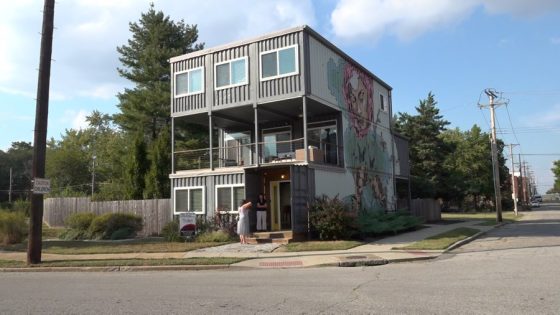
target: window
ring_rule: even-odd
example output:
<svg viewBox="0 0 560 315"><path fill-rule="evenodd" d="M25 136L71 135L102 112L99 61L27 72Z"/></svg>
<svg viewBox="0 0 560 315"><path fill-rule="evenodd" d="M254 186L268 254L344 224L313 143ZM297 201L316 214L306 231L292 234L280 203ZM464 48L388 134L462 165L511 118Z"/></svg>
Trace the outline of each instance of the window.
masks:
<svg viewBox="0 0 560 315"><path fill-rule="evenodd" d="M215 69L215 88L218 89L247 84L248 82L248 78L247 57L237 59L233 60L222 63L216 64Z"/></svg>
<svg viewBox="0 0 560 315"><path fill-rule="evenodd" d="M388 110L386 102L386 99L384 95L382 94L380 94L380 106L381 110L386 111Z"/></svg>
<svg viewBox="0 0 560 315"><path fill-rule="evenodd" d="M232 166L251 165L251 151L252 147L251 143L251 134L249 131L241 132L235 132L229 133L226 131L224 131L223 136L223 143L222 158L224 162L224 166Z"/></svg>
<svg viewBox="0 0 560 315"><path fill-rule="evenodd" d="M260 56L261 80L267 80L279 77L293 75L298 73L298 64L297 59L298 53L298 49L297 45L292 46L270 51L262 52Z"/></svg>
<svg viewBox="0 0 560 315"><path fill-rule="evenodd" d="M174 213L189 212L193 212L197 214L205 214L204 203L204 187L176 187L174 191L175 192L174 205Z"/></svg>
<svg viewBox="0 0 560 315"><path fill-rule="evenodd" d="M332 121L317 122L308 124L308 143L310 146L314 146L318 148L322 151L323 155L323 159L326 163L331 164L338 165L338 145L337 128L336 121L332 120Z"/></svg>
<svg viewBox="0 0 560 315"><path fill-rule="evenodd" d="M175 97L179 97L193 94L202 93L204 89L203 78L203 67L193 69L176 73L175 76Z"/></svg>
<svg viewBox="0 0 560 315"><path fill-rule="evenodd" d="M264 162L266 163L278 160L289 156L293 157L294 156L292 148L291 135L291 130L282 128L283 129L275 129L263 130L263 138L264 142L262 151L264 154Z"/></svg>
<svg viewBox="0 0 560 315"><path fill-rule="evenodd" d="M242 201L245 197L245 189L244 185L216 185L216 206L218 211L236 212Z"/></svg>

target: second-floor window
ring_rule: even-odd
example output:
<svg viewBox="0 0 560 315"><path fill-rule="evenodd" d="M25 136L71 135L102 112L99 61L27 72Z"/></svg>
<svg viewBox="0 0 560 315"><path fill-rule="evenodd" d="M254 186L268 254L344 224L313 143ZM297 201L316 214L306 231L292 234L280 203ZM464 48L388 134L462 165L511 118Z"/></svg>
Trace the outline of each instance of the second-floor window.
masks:
<svg viewBox="0 0 560 315"><path fill-rule="evenodd" d="M260 60L261 80L267 80L275 78L297 74L299 69L297 60L298 52L298 47L296 45L260 53Z"/></svg>
<svg viewBox="0 0 560 315"><path fill-rule="evenodd" d="M204 89L204 80L203 69L204 68L200 67L176 73L175 76L175 97L179 97L193 94L202 93Z"/></svg>
<svg viewBox="0 0 560 315"><path fill-rule="evenodd" d="M247 56L242 58L236 59L221 63L216 64L215 69L215 88L218 89L247 84L248 82L248 77Z"/></svg>

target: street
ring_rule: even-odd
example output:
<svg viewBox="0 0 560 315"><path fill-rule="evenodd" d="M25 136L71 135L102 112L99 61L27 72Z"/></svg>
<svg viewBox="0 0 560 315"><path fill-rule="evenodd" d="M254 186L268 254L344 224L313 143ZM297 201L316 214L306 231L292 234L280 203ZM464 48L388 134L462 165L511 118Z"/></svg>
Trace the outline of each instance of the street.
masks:
<svg viewBox="0 0 560 315"><path fill-rule="evenodd" d="M288 314L296 313L325 314L341 313L456 314L557 314L560 310L560 273L557 268L560 257L560 204L550 204L526 213L523 221L495 229L477 240L435 260L358 268L332 268L171 272L68 273L64 272L36 273L0 273L0 314L40 313L53 314L155 314L261 313Z"/></svg>

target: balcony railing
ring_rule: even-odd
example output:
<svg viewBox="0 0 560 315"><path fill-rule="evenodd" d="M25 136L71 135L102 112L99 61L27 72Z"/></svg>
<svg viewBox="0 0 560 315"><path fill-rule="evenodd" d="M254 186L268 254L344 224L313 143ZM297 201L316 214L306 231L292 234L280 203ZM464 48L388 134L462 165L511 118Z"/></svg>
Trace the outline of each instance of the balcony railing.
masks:
<svg viewBox="0 0 560 315"><path fill-rule="evenodd" d="M255 156L255 146L258 145L259 149L259 160L260 164L297 162L305 161L304 138L290 140L270 142L264 142L244 144L233 146L221 147L192 150L178 151L175 152L175 170L211 169L210 160L210 153L212 157L212 168L240 167L256 165ZM342 151L338 146L322 143L315 147L311 141L308 147L308 158L310 162L319 163L324 163L334 165L340 165L338 155Z"/></svg>

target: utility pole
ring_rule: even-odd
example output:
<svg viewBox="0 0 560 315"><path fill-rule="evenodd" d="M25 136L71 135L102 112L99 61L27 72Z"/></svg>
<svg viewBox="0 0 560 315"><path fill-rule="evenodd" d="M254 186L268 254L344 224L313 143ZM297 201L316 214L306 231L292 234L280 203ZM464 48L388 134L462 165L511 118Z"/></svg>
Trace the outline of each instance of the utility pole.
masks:
<svg viewBox="0 0 560 315"><path fill-rule="evenodd" d="M512 174L511 177L512 185L512 189L514 205L514 212L517 217L518 213L517 196L517 191L515 183L515 177L514 172L515 174L514 165L513 147L516 146L520 145L518 144L509 144L510 153L511 161L511 170Z"/></svg>
<svg viewBox="0 0 560 315"><path fill-rule="evenodd" d="M9 173L9 202L11 205L12 199L12 168L10 168Z"/></svg>
<svg viewBox="0 0 560 315"><path fill-rule="evenodd" d="M48 116L49 94L52 47L53 32L54 26L54 12L55 0L44 0L43 17L41 38L40 59L39 67L36 111L34 137L33 159L32 174L33 178L45 178L45 173L46 140ZM30 222L28 242L27 259L27 264L36 264L41 262L42 240L43 200L43 194L35 194L32 190L31 194L31 205Z"/></svg>
<svg viewBox="0 0 560 315"><path fill-rule="evenodd" d="M485 89L484 92L489 98L489 105L479 105L481 108L486 107L490 107L491 121L491 148L493 169L494 187L495 191L496 215L496 219L498 223L502 223L502 217L501 194L500 187L499 166L499 162L497 154L497 141L495 123L495 107L505 104L504 102L495 102L498 97L496 91L493 89Z"/></svg>

